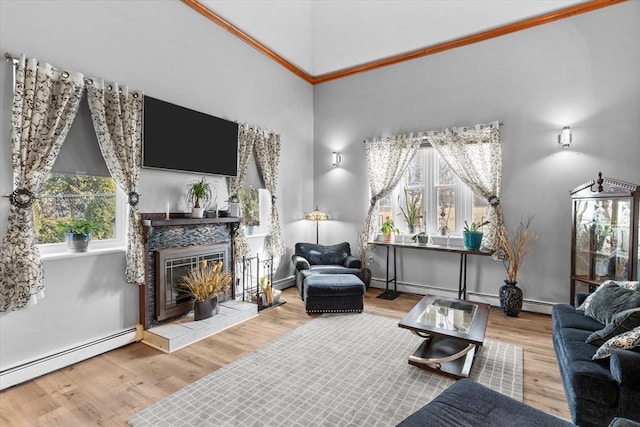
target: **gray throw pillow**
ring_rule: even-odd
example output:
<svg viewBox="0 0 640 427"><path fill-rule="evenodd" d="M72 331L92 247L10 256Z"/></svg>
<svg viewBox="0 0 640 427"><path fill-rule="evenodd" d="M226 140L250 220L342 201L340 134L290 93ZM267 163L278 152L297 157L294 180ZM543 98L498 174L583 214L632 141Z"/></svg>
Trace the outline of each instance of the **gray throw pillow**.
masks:
<svg viewBox="0 0 640 427"><path fill-rule="evenodd" d="M606 327L593 333L587 338L586 343L589 343L600 346L610 339L625 332L632 330L640 325L640 308L635 308L631 309L628 309L614 315L611 322L606 325Z"/></svg>
<svg viewBox="0 0 640 427"><path fill-rule="evenodd" d="M590 317L601 323L606 324L610 323L615 314L628 309L640 307L640 292L624 288L611 283L606 285L601 285L602 289L598 291L585 311L585 315Z"/></svg>

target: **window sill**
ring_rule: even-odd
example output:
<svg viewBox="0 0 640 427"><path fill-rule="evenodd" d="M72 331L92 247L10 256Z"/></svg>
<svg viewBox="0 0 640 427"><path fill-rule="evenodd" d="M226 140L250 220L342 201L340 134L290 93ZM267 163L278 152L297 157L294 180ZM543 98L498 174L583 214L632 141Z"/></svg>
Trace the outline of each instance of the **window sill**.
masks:
<svg viewBox="0 0 640 427"><path fill-rule="evenodd" d="M98 256L107 254L118 253L126 253L126 247L109 247L111 248L106 248L90 249L86 252L75 253L66 251L46 254L42 254L40 257L42 261L56 260L61 259L84 257Z"/></svg>
<svg viewBox="0 0 640 427"><path fill-rule="evenodd" d="M265 238L268 235L265 233L254 233L250 235L246 235L245 233L246 238L249 239Z"/></svg>

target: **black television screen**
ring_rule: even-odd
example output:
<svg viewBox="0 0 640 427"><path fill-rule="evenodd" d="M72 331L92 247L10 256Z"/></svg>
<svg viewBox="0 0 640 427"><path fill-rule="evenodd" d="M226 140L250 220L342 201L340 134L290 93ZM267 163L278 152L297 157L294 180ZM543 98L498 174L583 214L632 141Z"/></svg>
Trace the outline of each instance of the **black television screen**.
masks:
<svg viewBox="0 0 640 427"><path fill-rule="evenodd" d="M145 95L144 100L143 129L143 167L199 173L233 176L237 175L238 141L238 124L224 119L202 113Z"/></svg>

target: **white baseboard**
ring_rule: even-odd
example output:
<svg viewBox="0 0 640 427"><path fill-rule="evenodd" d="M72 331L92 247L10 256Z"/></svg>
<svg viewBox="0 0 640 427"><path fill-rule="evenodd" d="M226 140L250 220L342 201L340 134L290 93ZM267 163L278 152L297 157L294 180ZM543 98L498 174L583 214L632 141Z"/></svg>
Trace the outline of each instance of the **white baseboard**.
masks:
<svg viewBox="0 0 640 427"><path fill-rule="evenodd" d="M131 328L79 345L18 365L0 371L0 391L7 388L90 358L133 342L142 340L142 328L140 324L135 327Z"/></svg>
<svg viewBox="0 0 640 427"><path fill-rule="evenodd" d="M453 298L457 298L458 294L457 289L443 288L420 284L405 283L397 281L397 290L400 292L411 293L421 295L429 294ZM523 302L523 310L537 313L550 314L554 303L531 300L525 298ZM474 292L467 292L467 300L489 304L498 307L500 306L499 296ZM386 288L384 280L375 278L371 282L371 287L382 289Z"/></svg>

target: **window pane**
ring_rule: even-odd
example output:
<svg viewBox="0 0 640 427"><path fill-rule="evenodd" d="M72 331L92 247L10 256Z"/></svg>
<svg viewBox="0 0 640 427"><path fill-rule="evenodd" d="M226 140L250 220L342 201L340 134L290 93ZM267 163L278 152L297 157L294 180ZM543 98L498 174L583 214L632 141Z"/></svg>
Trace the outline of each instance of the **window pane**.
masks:
<svg viewBox="0 0 640 427"><path fill-rule="evenodd" d="M49 178L33 206L36 237L39 243L60 243L65 241L65 234L58 228L58 223L63 223L72 218L83 218L96 223L98 231L92 233L92 240L115 239L115 227L116 205L115 196L116 188L114 180L109 177L85 176L53 173Z"/></svg>
<svg viewBox="0 0 640 427"><path fill-rule="evenodd" d="M244 225L249 226L259 226L260 224L259 190L256 188L244 188L239 191L240 207Z"/></svg>
<svg viewBox="0 0 640 427"><path fill-rule="evenodd" d="M486 218L487 214L486 209L488 206L487 200L474 194L473 199L473 214L472 221L478 223L482 222Z"/></svg>
<svg viewBox="0 0 640 427"><path fill-rule="evenodd" d="M420 152L409 165L408 170L406 174L407 187L424 186L424 174L423 165L424 165L422 153Z"/></svg>
<svg viewBox="0 0 640 427"><path fill-rule="evenodd" d="M455 231L455 215L456 211L455 204L455 189L450 187L441 187L437 189L437 198L438 212L437 216L438 220L438 229L441 230L446 227L450 233Z"/></svg>
<svg viewBox="0 0 640 427"><path fill-rule="evenodd" d="M438 180L437 184L442 185L451 185L455 183L455 175L451 169L443 159L442 157L438 156Z"/></svg>

